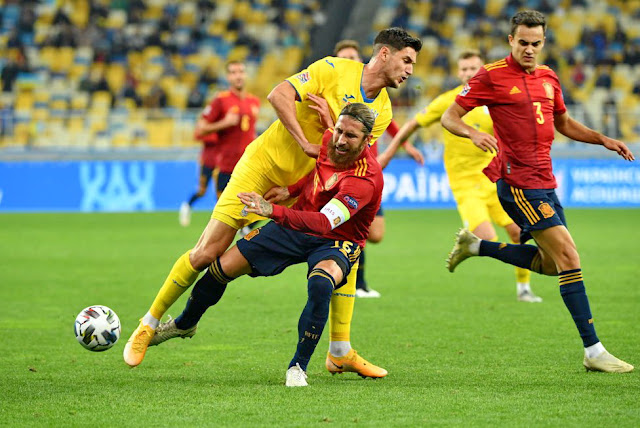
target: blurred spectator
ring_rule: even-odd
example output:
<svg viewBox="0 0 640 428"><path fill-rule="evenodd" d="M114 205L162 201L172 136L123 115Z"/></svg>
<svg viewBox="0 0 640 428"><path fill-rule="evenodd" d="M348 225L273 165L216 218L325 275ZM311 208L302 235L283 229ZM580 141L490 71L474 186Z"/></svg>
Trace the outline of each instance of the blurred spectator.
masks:
<svg viewBox="0 0 640 428"><path fill-rule="evenodd" d="M149 92L143 99L143 106L147 108L163 108L167 106L167 96L165 92L158 84L159 83L154 83Z"/></svg>
<svg viewBox="0 0 640 428"><path fill-rule="evenodd" d="M408 28L409 21L409 17L411 12L405 1L401 1L397 6L395 11L395 15L391 22L390 26L395 27Z"/></svg>
<svg viewBox="0 0 640 428"><path fill-rule="evenodd" d="M640 96L640 80L637 80L634 86L633 85L632 93L637 96Z"/></svg>
<svg viewBox="0 0 640 428"><path fill-rule="evenodd" d="M20 72L28 72L29 68L27 64L26 57L20 53L14 58L10 58L6 64L3 68L0 74L0 79L2 82L2 92L12 92L14 84Z"/></svg>
<svg viewBox="0 0 640 428"><path fill-rule="evenodd" d="M446 46L442 45L439 48L438 53L431 63L434 68L439 68L448 73L450 70L450 63L448 54L449 50Z"/></svg>
<svg viewBox="0 0 640 428"><path fill-rule="evenodd" d="M109 85L106 79L103 71L97 69L93 71L83 79L81 81L78 89L81 91L88 92L91 94L98 91L106 91L111 92Z"/></svg>
<svg viewBox="0 0 640 428"><path fill-rule="evenodd" d="M611 72L608 66L599 66L598 69L598 75L595 83L595 87L607 89L611 89L612 85L612 81Z"/></svg>
<svg viewBox="0 0 640 428"><path fill-rule="evenodd" d="M196 85L189 94L187 101L187 108L192 108L194 109L198 108L202 108L205 100L204 94L200 91L198 86Z"/></svg>
<svg viewBox="0 0 640 428"><path fill-rule="evenodd" d="M578 59L571 73L571 81L578 87L582 87L586 80L586 74L584 69L584 65L581 59Z"/></svg>
<svg viewBox="0 0 640 428"><path fill-rule="evenodd" d="M471 22L475 22L478 18L484 15L484 0L472 0L467 6L465 10L465 25L467 25Z"/></svg>

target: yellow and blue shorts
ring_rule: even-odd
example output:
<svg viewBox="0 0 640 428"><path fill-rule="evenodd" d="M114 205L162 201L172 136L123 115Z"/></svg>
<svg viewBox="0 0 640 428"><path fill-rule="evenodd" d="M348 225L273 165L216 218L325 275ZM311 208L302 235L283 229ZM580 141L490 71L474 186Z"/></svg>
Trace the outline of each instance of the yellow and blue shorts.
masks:
<svg viewBox="0 0 640 428"><path fill-rule="evenodd" d="M499 201L495 184L486 179L477 184L457 189L452 189L453 194L456 201L458 212L465 227L472 231L476 229L479 225L485 222L492 222L500 227L504 227L514 222L504 210Z"/></svg>
<svg viewBox="0 0 640 428"><path fill-rule="evenodd" d="M521 243L524 243L533 238L529 232L536 230L542 230L561 225L566 226L566 220L563 208L556 194L555 189L520 189L509 185L501 178L497 183L498 196L501 203L505 210L517 225L522 229L521 234Z"/></svg>

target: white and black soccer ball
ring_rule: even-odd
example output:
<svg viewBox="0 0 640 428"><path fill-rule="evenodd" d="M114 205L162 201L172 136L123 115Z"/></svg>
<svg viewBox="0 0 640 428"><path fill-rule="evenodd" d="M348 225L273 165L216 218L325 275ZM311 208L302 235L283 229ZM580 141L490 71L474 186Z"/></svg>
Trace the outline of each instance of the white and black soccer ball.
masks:
<svg viewBox="0 0 640 428"><path fill-rule="evenodd" d="M98 352L108 350L118 341L121 331L121 326L119 318L113 310L106 306L100 305L94 305L83 309L78 315L75 321L74 330L76 338L83 347L91 351Z"/></svg>

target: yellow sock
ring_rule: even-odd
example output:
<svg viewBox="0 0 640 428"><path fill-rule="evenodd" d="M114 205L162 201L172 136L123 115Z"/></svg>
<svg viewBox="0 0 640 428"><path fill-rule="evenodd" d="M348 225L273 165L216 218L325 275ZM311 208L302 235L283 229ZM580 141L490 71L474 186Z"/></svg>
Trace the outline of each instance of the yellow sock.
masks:
<svg viewBox="0 0 640 428"><path fill-rule="evenodd" d="M199 274L192 266L189 260L189 250L177 260L152 304L149 313L159 321L168 309L193 283L197 278Z"/></svg>
<svg viewBox="0 0 640 428"><path fill-rule="evenodd" d="M329 321L330 333L330 341L350 341L350 328L355 300L356 281L359 263L355 263L352 267L349 275L346 284L334 291L330 305Z"/></svg>

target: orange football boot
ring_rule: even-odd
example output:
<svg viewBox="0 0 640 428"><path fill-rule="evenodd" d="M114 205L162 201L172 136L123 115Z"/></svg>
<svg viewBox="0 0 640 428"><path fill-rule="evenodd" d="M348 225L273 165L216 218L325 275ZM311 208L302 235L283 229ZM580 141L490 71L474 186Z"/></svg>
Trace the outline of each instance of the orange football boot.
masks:
<svg viewBox="0 0 640 428"><path fill-rule="evenodd" d="M333 374L347 372L353 372L364 378L368 377L375 378L380 378L384 377L388 374L387 370L372 364L357 354L357 350L351 349L348 354L342 357L336 357L327 352L326 367L329 372Z"/></svg>
<svg viewBox="0 0 640 428"><path fill-rule="evenodd" d="M151 340L155 334L155 330L149 326L145 325L140 322L140 323L127 342L125 346L123 354L124 360L130 367L135 367L141 363L144 357Z"/></svg>

